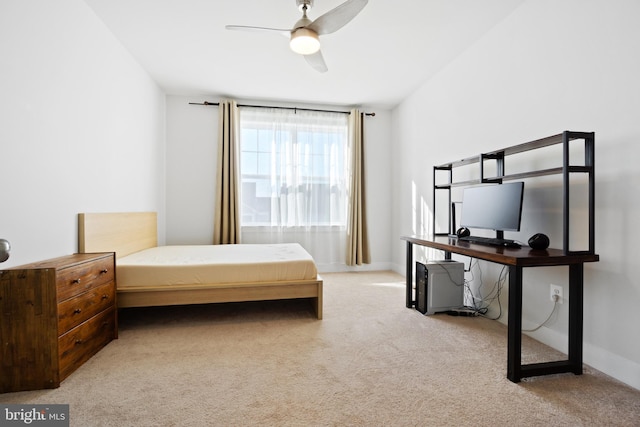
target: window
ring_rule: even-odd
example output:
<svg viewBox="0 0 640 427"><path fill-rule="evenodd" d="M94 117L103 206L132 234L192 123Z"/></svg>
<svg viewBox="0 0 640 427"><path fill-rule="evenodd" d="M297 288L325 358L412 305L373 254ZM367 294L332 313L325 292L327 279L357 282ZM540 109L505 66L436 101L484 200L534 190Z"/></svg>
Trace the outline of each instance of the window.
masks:
<svg viewBox="0 0 640 427"><path fill-rule="evenodd" d="M346 227L348 191L348 115L340 113L263 108L241 107L240 112L240 122L241 226L246 227L273 226L280 227Z"/></svg>

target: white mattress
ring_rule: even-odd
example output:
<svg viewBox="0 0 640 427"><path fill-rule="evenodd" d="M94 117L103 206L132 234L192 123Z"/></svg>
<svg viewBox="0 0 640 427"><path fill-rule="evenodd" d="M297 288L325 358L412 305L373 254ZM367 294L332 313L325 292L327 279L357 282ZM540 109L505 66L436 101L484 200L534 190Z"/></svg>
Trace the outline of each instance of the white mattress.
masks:
<svg viewBox="0 0 640 427"><path fill-rule="evenodd" d="M313 258L298 244L252 244L163 246L151 248L116 259L117 288L148 286L159 286L199 284L267 282L310 280L317 278L317 270Z"/></svg>

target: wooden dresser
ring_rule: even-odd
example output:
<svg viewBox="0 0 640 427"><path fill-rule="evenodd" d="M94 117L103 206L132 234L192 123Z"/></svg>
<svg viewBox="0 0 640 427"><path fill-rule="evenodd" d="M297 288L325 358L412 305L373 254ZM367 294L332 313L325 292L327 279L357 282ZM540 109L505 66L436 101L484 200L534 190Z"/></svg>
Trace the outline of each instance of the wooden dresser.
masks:
<svg viewBox="0 0 640 427"><path fill-rule="evenodd" d="M117 338L117 326L115 258L113 253L89 253L70 255L0 271L0 393L58 387L63 380L112 340Z"/></svg>

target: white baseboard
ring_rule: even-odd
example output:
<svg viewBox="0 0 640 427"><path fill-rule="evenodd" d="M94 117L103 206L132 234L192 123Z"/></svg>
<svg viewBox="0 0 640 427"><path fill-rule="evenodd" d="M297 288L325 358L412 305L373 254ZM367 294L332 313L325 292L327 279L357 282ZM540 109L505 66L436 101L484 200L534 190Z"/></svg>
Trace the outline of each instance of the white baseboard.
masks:
<svg viewBox="0 0 640 427"><path fill-rule="evenodd" d="M640 391L640 364L613 353L584 341L583 346L583 363ZM548 328L544 327L534 333L528 334L531 337L553 348L566 354L568 346L568 336L557 332Z"/></svg>
<svg viewBox="0 0 640 427"><path fill-rule="evenodd" d="M363 271L384 271L391 270L391 263L378 263L364 264L360 266L348 266L345 264L341 264L337 263L333 264L324 264L318 263L317 266L318 271L320 274L325 273L350 272Z"/></svg>

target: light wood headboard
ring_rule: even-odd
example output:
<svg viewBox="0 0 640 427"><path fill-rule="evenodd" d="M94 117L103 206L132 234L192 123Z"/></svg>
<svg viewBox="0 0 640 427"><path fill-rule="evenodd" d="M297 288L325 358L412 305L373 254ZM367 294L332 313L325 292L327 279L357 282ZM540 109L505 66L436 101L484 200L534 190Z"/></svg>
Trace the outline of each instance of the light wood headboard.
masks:
<svg viewBox="0 0 640 427"><path fill-rule="evenodd" d="M107 252L116 252L116 259L144 249L157 246L157 212L127 212L123 213L78 213L78 247L80 253Z"/></svg>

